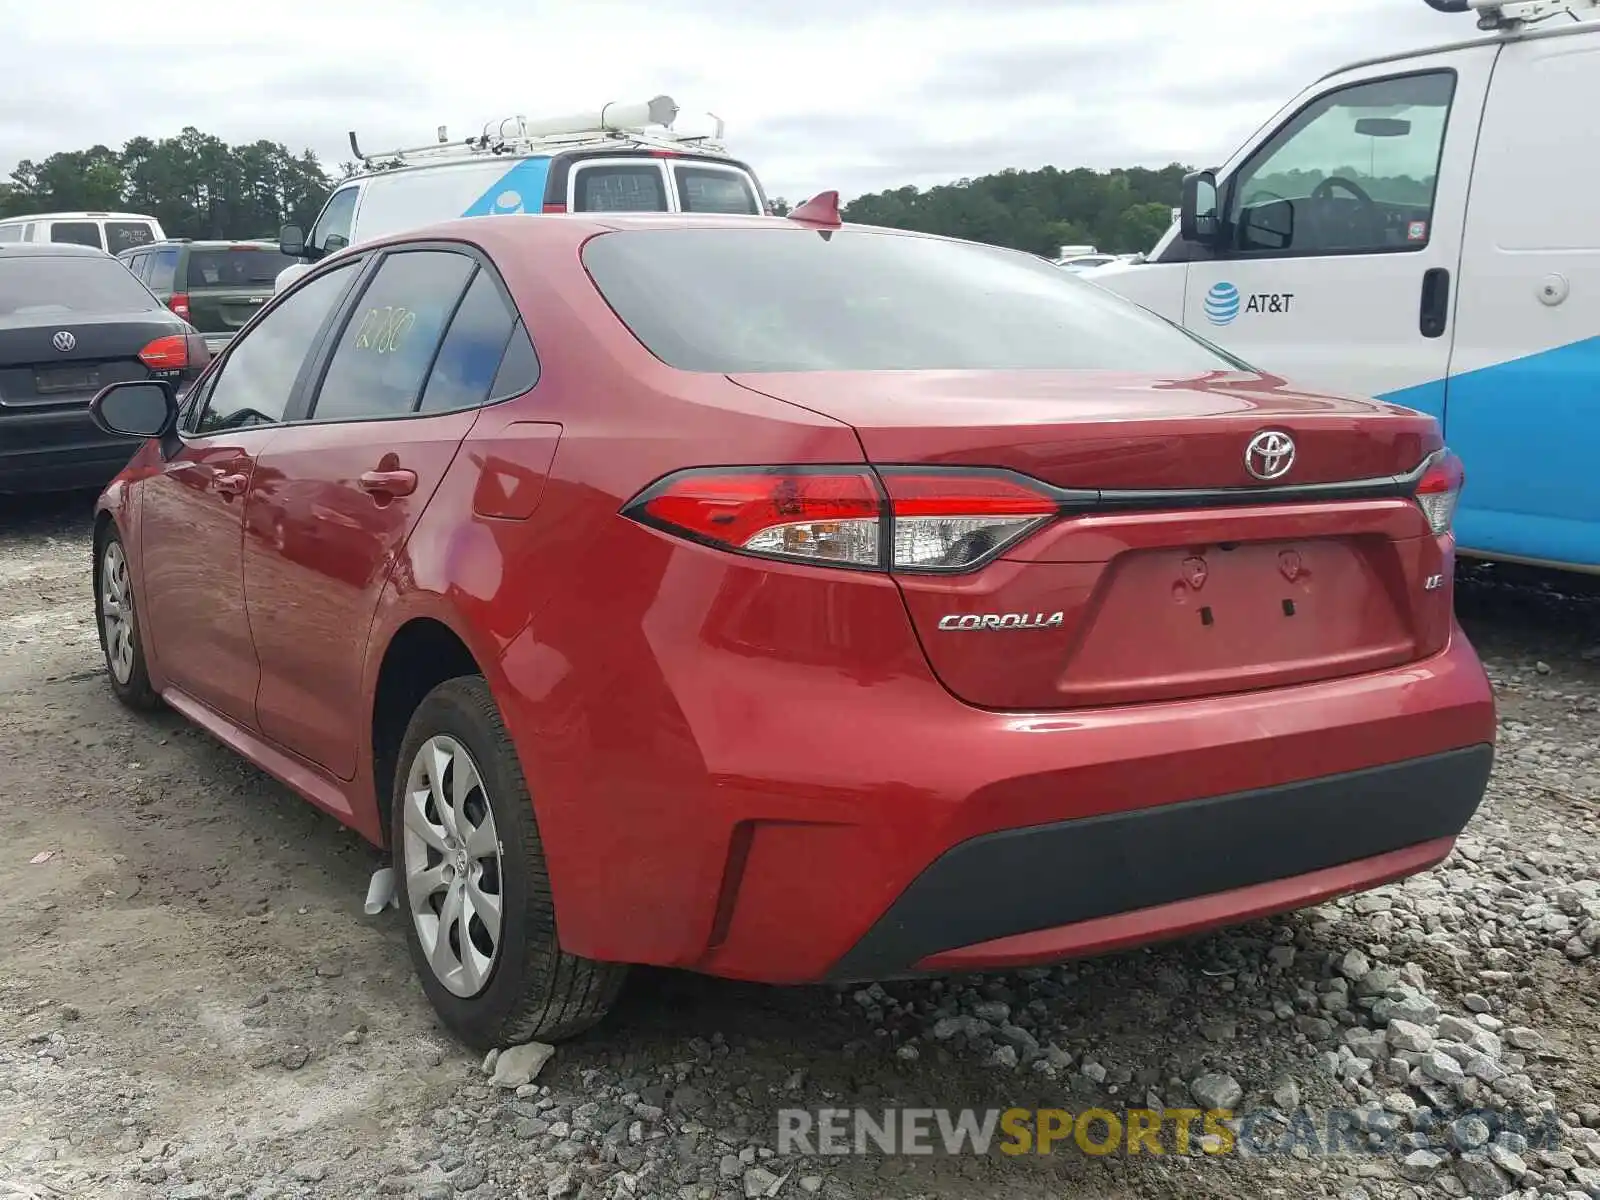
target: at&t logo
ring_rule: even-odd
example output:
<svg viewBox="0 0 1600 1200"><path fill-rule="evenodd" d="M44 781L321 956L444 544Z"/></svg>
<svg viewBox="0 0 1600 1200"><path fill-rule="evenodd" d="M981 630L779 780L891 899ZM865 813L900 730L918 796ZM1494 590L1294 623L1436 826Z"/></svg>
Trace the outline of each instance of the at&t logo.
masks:
<svg viewBox="0 0 1600 1200"><path fill-rule="evenodd" d="M1207 318L1214 326L1225 326L1231 324L1238 316L1241 305L1241 296L1236 286L1228 282L1218 282L1210 288L1205 298L1204 305Z"/></svg>

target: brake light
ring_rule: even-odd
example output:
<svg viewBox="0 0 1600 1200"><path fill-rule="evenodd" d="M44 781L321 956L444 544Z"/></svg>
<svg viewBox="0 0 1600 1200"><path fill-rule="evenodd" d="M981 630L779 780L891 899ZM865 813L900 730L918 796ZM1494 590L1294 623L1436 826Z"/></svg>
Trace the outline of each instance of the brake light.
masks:
<svg viewBox="0 0 1600 1200"><path fill-rule="evenodd" d="M769 557L870 568L881 565L880 531L883 503L872 475L866 470L773 470L685 472L669 478L643 494L625 511L633 518L675 534L718 547Z"/></svg>
<svg viewBox="0 0 1600 1200"><path fill-rule="evenodd" d="M179 316L186 320L190 319L189 297L188 293L174 293L168 301L168 308Z"/></svg>
<svg viewBox="0 0 1600 1200"><path fill-rule="evenodd" d="M543 205L542 211L545 213L563 213L567 211L565 203L557 202L548 202Z"/></svg>
<svg viewBox="0 0 1600 1200"><path fill-rule="evenodd" d="M1464 482L1464 468L1459 458L1446 449L1426 471L1416 489L1414 496L1435 535L1444 535L1451 531L1453 518Z"/></svg>
<svg viewBox="0 0 1600 1200"><path fill-rule="evenodd" d="M153 370L172 370L186 368L189 364L189 338L185 335L177 334L161 337L151 342L139 351L138 357L145 365Z"/></svg>
<svg viewBox="0 0 1600 1200"><path fill-rule="evenodd" d="M1059 514L1061 502L1046 486L1003 471L935 471L888 467L879 475L866 468L717 468L681 472L653 485L623 509L624 515L660 530L714 547L770 558L869 569L957 572L979 566Z"/></svg>

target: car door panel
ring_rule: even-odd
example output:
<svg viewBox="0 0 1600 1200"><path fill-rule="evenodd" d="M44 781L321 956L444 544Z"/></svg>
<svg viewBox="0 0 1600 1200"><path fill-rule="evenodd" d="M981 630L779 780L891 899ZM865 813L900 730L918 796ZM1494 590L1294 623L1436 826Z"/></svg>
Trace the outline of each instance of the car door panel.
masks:
<svg viewBox="0 0 1600 1200"><path fill-rule="evenodd" d="M230 719L250 726L254 720L254 696L259 672L246 608L241 567L243 495L258 455L277 430L263 429L190 441L154 475L141 481L141 558L148 619L160 672L165 680Z"/></svg>
<svg viewBox="0 0 1600 1200"><path fill-rule="evenodd" d="M255 644L264 666L255 703L260 728L268 738L345 779L353 777L358 737L353 723L361 709L360 677L368 630L380 595L404 549L405 542L449 467L477 413L461 412L401 421L291 426L257 467L249 498L243 559L244 586L254 618ZM415 475L411 488L384 488L369 477L382 473Z"/></svg>
<svg viewBox="0 0 1600 1200"><path fill-rule="evenodd" d="M479 269L476 258L453 250L399 248L384 254L329 345L326 367L304 421L291 424L257 468L249 499L244 555L245 588L262 669L256 701L257 720L266 737L342 779L354 778L367 713L362 702L362 671L368 634L385 585L403 561L406 542L478 416L478 403L438 402L449 411L421 411L426 396L460 397L463 385L481 376L480 402L487 395L510 331L510 317L491 346L467 338L474 364L491 355L486 372L463 371L460 354L439 347L448 326L479 306L462 300Z"/></svg>

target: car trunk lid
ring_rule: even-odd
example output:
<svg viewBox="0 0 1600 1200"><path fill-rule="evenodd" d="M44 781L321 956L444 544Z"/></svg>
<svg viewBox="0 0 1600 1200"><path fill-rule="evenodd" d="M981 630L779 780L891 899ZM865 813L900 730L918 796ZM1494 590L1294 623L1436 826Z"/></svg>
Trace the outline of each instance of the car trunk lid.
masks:
<svg viewBox="0 0 1600 1200"><path fill-rule="evenodd" d="M931 666L952 693L983 708L1046 709L1182 699L1320 680L1398 665L1441 649L1449 632L1449 544L1434 535L1408 490L1421 463L1441 445L1436 424L1425 415L1382 403L1294 390L1275 377L1229 372L1178 381L1092 372L888 372L739 375L739 384L848 422L894 495L899 468L1002 468L1061 489L1062 514L972 573L950 574L896 569L896 576ZM1247 465L1247 447L1263 433L1292 440L1295 455L1282 475L1265 481Z"/></svg>
<svg viewBox="0 0 1600 1200"><path fill-rule="evenodd" d="M158 309L126 314L89 314L63 311L59 320L41 321L41 314L25 312L0 316L0 408L36 408L87 404L94 394L109 383L149 378L152 370L139 358L140 351L161 338L186 333L186 327Z"/></svg>

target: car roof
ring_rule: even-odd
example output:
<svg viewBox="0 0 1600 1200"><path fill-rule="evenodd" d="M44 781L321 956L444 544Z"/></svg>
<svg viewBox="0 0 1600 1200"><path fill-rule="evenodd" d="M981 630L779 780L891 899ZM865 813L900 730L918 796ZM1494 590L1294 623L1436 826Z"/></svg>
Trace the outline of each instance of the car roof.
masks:
<svg viewBox="0 0 1600 1200"><path fill-rule="evenodd" d="M100 248L68 243L0 243L0 257L80 257L110 259L114 257Z"/></svg>
<svg viewBox="0 0 1600 1200"><path fill-rule="evenodd" d="M820 227L769 215L695 213L615 213L514 214L461 218L403 231L357 245L339 253L340 259L393 245L432 241L460 241L481 246L493 256L543 247L573 247L600 233L633 230L688 229L738 229L783 232L817 231ZM870 231L917 238L955 240L911 230L846 223L832 229Z"/></svg>

